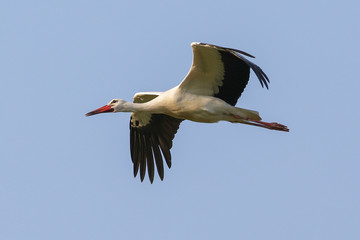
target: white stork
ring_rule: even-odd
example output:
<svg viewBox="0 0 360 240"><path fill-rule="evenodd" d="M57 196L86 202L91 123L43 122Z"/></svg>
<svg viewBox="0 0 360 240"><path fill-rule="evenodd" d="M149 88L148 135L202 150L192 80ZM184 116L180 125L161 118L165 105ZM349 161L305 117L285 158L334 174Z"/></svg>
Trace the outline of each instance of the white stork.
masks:
<svg viewBox="0 0 360 240"><path fill-rule="evenodd" d="M119 99L113 99L107 105L86 114L88 116L106 112L132 112L130 120L130 149L135 178L140 167L140 178L143 182L147 167L150 181L152 184L154 176L154 159L160 179L164 178L163 156L169 168L171 167L171 153L172 141L182 121L188 120L205 123L214 123L220 121L226 121L252 125L269 129L289 132L288 128L282 124L262 122L258 112L241 108L235 107L237 101L249 81L250 68L254 71L262 86L268 88L269 79L260 67L248 60L243 56L254 57L249 54L239 50L196 42L191 44L193 51L193 63L185 79L177 86L165 92L148 92L136 93L132 103Z"/></svg>

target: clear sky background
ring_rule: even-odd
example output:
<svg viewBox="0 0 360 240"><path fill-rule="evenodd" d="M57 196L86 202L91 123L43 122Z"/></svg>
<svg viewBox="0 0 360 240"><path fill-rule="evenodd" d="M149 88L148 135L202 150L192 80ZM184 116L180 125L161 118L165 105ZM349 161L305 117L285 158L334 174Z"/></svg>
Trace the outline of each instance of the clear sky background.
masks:
<svg viewBox="0 0 360 240"><path fill-rule="evenodd" d="M360 239L360 180L359 105L360 1L276 1L87 1L29 1L5 0L0 3L0 144L0 238L5 240L80 239L269 239L307 239ZM104 105L113 98L132 99L134 92L166 90L178 84L188 72L192 59L191 43L195 40L243 50L257 56L254 60L270 77L270 90L262 89L254 74L237 106L258 110L265 121L276 121L289 126L290 133L271 131L246 125L226 123L206 124L183 122L174 140L172 169L166 169L163 183L156 176L153 184L133 178L129 149L129 113L106 114L85 118L84 113Z"/></svg>

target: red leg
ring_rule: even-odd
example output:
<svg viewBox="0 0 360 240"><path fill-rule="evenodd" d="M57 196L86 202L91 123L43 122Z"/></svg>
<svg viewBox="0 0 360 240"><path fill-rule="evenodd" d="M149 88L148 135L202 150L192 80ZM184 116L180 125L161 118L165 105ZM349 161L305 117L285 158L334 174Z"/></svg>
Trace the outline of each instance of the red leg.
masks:
<svg viewBox="0 0 360 240"><path fill-rule="evenodd" d="M282 131L289 132L289 130L287 126L274 122L270 123L256 120L246 119L245 119L241 117L236 115L232 115L233 117L237 119L241 119L243 121L238 121L241 123L255 126L260 127L266 128L268 129Z"/></svg>
<svg viewBox="0 0 360 240"><path fill-rule="evenodd" d="M272 123L264 122L255 120L252 122L255 122L266 128L274 130L283 131L289 132L289 130L287 126L274 122L270 122Z"/></svg>

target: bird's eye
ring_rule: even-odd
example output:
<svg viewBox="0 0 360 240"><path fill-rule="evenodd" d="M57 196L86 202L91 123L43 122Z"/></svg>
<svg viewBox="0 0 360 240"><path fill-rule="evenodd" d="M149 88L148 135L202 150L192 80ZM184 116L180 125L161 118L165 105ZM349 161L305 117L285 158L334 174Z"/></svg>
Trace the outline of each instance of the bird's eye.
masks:
<svg viewBox="0 0 360 240"><path fill-rule="evenodd" d="M113 104L117 102L117 100L114 100L110 103Z"/></svg>

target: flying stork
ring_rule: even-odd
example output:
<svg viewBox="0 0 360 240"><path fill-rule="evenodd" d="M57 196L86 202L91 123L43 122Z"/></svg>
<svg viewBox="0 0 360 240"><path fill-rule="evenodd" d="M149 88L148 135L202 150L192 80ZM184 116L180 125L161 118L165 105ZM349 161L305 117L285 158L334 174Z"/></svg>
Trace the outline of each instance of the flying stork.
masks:
<svg viewBox="0 0 360 240"><path fill-rule="evenodd" d="M269 79L260 67L248 60L243 55L254 58L251 54L239 50L217 46L210 44L195 42L191 44L193 52L193 61L190 70L183 81L177 86L164 92L146 92L136 93L133 99L133 103L118 99L113 99L106 105L86 114L88 116L108 112L132 112L130 120L130 150L135 178L140 168L140 178L143 182L147 167L149 180L152 184L154 177L154 160L161 181L164 177L163 157L169 169L171 166L171 154L172 142L181 122L185 120L206 123L214 123L220 121L226 121L257 126L269 129L288 132L289 130L286 126L278 123L270 123L262 121L257 111L234 107L241 95L249 80L250 68L254 71L262 86L268 88Z"/></svg>

